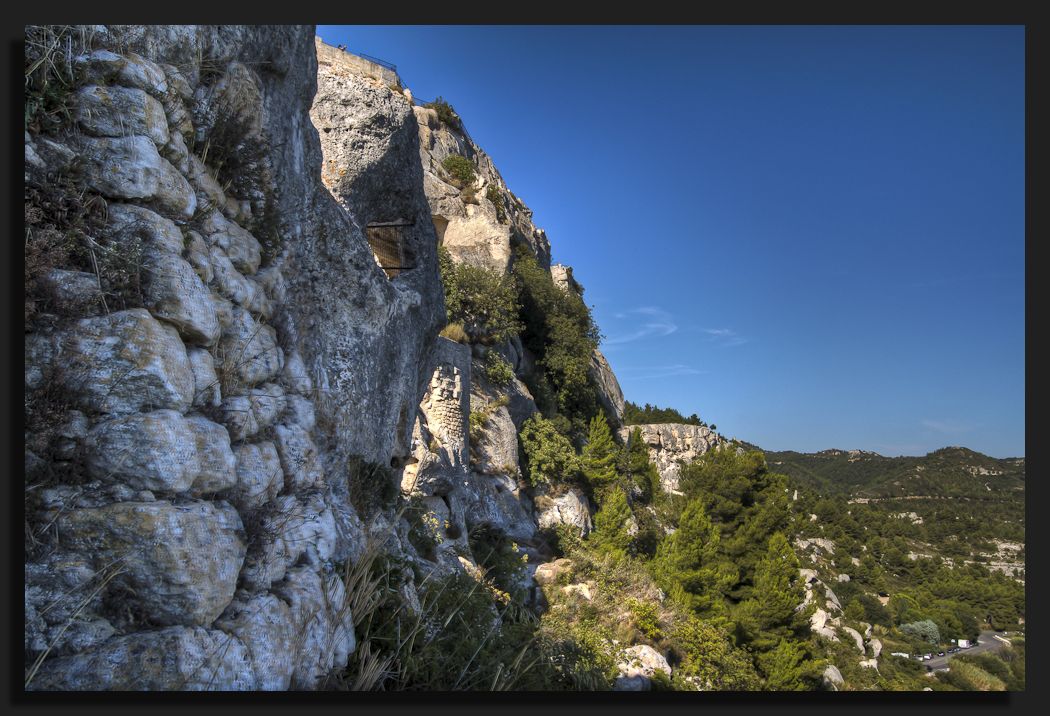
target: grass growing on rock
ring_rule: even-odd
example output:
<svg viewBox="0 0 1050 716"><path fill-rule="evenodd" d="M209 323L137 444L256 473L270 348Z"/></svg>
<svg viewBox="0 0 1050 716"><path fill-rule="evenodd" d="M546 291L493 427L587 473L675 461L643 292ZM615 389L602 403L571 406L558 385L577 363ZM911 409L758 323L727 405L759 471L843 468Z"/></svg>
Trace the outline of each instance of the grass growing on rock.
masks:
<svg viewBox="0 0 1050 716"><path fill-rule="evenodd" d="M67 25L31 25L25 27L25 69L24 130L36 133L54 133L69 126L72 120L72 93L76 86L77 80L72 58L87 48L88 40L83 31Z"/></svg>
<svg viewBox="0 0 1050 716"><path fill-rule="evenodd" d="M393 473L388 467L370 462L359 456L351 456L348 461L347 474L349 498L357 513L363 517L394 508L400 496L400 490Z"/></svg>
<svg viewBox="0 0 1050 716"><path fill-rule="evenodd" d="M461 344L465 344L469 345L470 339L464 328L462 323L448 323L441 331L439 335Z"/></svg>

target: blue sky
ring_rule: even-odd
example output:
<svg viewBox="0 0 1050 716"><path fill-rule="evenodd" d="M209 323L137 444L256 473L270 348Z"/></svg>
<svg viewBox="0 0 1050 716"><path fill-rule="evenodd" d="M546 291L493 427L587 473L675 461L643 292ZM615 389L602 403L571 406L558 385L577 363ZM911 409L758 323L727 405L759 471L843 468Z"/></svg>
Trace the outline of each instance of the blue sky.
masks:
<svg viewBox="0 0 1050 716"><path fill-rule="evenodd" d="M319 26L322 39L395 63L404 83L420 98L445 97L461 114L473 138L490 154L511 189L533 209L535 223L549 233L555 260L572 265L604 335L603 348L629 400L696 412L724 433L774 450L867 449L887 455L918 455L948 445L962 445L998 457L1024 455L1024 29L1017 26L698 26L686 27L572 26Z"/></svg>

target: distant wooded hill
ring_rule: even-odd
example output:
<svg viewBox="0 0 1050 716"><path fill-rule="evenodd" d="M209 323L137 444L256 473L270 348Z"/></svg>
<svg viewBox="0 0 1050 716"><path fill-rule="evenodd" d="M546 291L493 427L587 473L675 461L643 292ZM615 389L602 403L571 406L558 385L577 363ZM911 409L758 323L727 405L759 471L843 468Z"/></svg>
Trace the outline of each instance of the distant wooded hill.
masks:
<svg viewBox="0 0 1050 716"><path fill-rule="evenodd" d="M827 450L815 453L801 453L793 451L764 451L770 468L794 478L801 485L821 494L845 496L853 498L952 497L983 501L1024 501L1025 458L996 459L963 447L947 447L920 457L888 457L865 451Z"/></svg>

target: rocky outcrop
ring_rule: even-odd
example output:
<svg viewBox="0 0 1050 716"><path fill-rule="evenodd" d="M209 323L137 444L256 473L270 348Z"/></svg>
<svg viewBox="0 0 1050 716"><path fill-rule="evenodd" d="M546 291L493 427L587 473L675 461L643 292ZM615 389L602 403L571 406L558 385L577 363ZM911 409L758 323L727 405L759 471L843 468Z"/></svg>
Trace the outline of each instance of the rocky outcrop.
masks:
<svg viewBox="0 0 1050 716"><path fill-rule="evenodd" d="M699 426L680 424L648 424L627 426L619 430L620 440L625 443L634 429L638 428L648 448L650 461L657 467L664 490L671 492L677 492L681 463L690 463L714 447L727 443L725 439L705 426Z"/></svg>
<svg viewBox="0 0 1050 716"><path fill-rule="evenodd" d="M552 279L557 286L563 290L582 295L582 287L574 280L572 267L558 263L550 266L550 271Z"/></svg>
<svg viewBox="0 0 1050 716"><path fill-rule="evenodd" d="M537 489L533 497L537 515L537 524L539 528L544 529L554 528L558 525L567 525L575 529L578 536L583 537L590 533L592 529L591 510L587 497L577 488L571 488L560 495L556 496L549 496L546 489Z"/></svg>
<svg viewBox="0 0 1050 716"><path fill-rule="evenodd" d="M402 464L409 457L415 414L428 376L420 369L444 319L443 294L436 265L436 240L423 185L416 120L408 100L378 81L356 74L353 68L328 61L317 68L317 92L310 114L323 143L323 182L346 211L327 210L342 222L294 242L294 253L286 270L288 315L282 326L316 382L318 420L331 424L332 433L345 436L336 450L328 449L330 470L353 453L379 464ZM399 220L411 224L402 229L402 239L412 267L390 281L379 267L363 232L369 223Z"/></svg>
<svg viewBox="0 0 1050 716"><path fill-rule="evenodd" d="M828 664L825 669L822 675L822 682L825 689L835 691L844 684L844 680L840 671L834 664Z"/></svg>
<svg viewBox="0 0 1050 716"><path fill-rule="evenodd" d="M645 644L624 648L624 658L618 665L619 673L614 684L614 690L621 691L633 691L650 690L651 682L657 671L662 672L666 677L670 678L672 670L664 656L650 646Z"/></svg>
<svg viewBox="0 0 1050 716"><path fill-rule="evenodd" d="M424 183L439 244L447 248L454 259L504 272L509 269L514 245L523 245L537 258L541 266L550 268L550 245L545 233L533 224L531 211L508 188L489 156L468 137L460 125L454 127L441 122L436 111L429 107L417 106L413 108L419 128L420 158L424 174ZM462 186L444 169L444 162L451 156L467 157L474 164L476 179L470 186Z"/></svg>
<svg viewBox="0 0 1050 716"><path fill-rule="evenodd" d="M852 638L858 650L862 655L865 654L864 641L862 635L858 632L850 627L843 626L841 627L844 632Z"/></svg>
<svg viewBox="0 0 1050 716"><path fill-rule="evenodd" d="M589 369L590 376L598 390L598 397L607 415L611 417L611 422L614 426L622 423L625 406L625 399L618 381L607 360L600 350L595 349Z"/></svg>

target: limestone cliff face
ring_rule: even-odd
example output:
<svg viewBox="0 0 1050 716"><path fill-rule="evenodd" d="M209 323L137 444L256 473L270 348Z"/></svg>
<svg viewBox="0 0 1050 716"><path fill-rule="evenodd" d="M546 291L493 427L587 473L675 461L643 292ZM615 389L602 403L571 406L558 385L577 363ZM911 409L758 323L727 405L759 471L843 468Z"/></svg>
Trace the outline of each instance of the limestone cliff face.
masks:
<svg viewBox="0 0 1050 716"><path fill-rule="evenodd" d="M32 689L314 689L356 646L351 616L337 568L360 552L368 535L347 494L350 457L400 468L410 457L415 414L430 377L423 368L444 314L413 113L405 100L349 77L337 96L316 92L318 71L312 27L94 26L73 29L73 125L25 137L27 208L48 215L29 195L65 183L107 210L93 232L95 267L57 264L34 281L38 310L26 327L26 405L54 418L26 433L26 650L30 663L46 654L29 681ZM419 221L409 238L417 266L391 282L372 259L363 224L392 214ZM106 258L133 257L138 290L119 311L101 294L117 277L108 273ZM326 149L327 158L344 160L322 184L322 148L309 111L318 123L335 122L347 143Z"/></svg>
<svg viewBox="0 0 1050 716"><path fill-rule="evenodd" d="M545 268L550 267L550 244L544 231L533 224L531 210L510 191L488 155L460 130L442 123L434 109L415 105L413 109L419 126L420 156L424 174L424 185L430 205L438 242L447 248L455 260L467 262L501 271L509 271L514 244L525 244ZM466 157L475 164L477 177L473 186L459 188L443 165L446 159L454 155Z"/></svg>
<svg viewBox="0 0 1050 716"><path fill-rule="evenodd" d="M37 269L27 293L25 379L27 405L25 651L33 668L29 688L45 690L312 689L346 663L357 642L342 578L372 539L422 572L477 571L467 535L482 526L514 539L533 565L547 556L539 530L566 523L587 534L593 507L578 489L555 495L530 489L521 477L517 432L537 407L523 382L533 359L516 339L495 347L465 346L436 336L446 319L436 249L444 244L456 259L508 272L515 244L527 248L564 288L583 294L569 267L550 266L550 243L484 153L461 129L439 122L436 111L415 105L391 71L319 43L310 26L94 26L74 29L71 124L25 135L27 214L44 242L50 206L34 197L67 185L101 211L84 239L94 263L72 258ZM699 456L721 439L683 426L642 426L667 488L674 489L675 460ZM388 494L400 485L402 496L420 501L445 531L433 554L418 554L392 504L364 506L359 497ZM622 418L624 397L608 362L597 350L590 368L608 414ZM384 270L370 242L374 225L397 226L399 270ZM442 164L452 154L470 157L478 171L473 187L456 186ZM482 366L489 349L505 356L517 375L501 386L490 383ZM413 578L407 577L402 596L418 605ZM362 475L361 463L384 468Z"/></svg>
<svg viewBox="0 0 1050 716"><path fill-rule="evenodd" d="M335 59L326 59L318 67L317 88L310 115L320 133L323 158L321 173L325 186L344 209L345 224L341 232L296 243L294 274L299 290L290 296L295 326L319 380L319 404L348 450L381 464L403 465L411 450L411 432L421 393L430 378L421 368L444 319L443 293L437 268L436 245L418 159L418 134L409 102L381 82L355 73ZM363 233L368 223L395 221L409 223L401 232L408 265L413 266L389 281L375 260Z"/></svg>
<svg viewBox="0 0 1050 716"><path fill-rule="evenodd" d="M619 438L625 442L632 431L636 428L640 429L642 437L648 448L650 460L657 468L661 477L661 483L664 489L670 492L677 491L681 463L689 463L714 447L728 443L725 439L705 426L700 426L681 424L649 424L625 426L619 430Z"/></svg>

